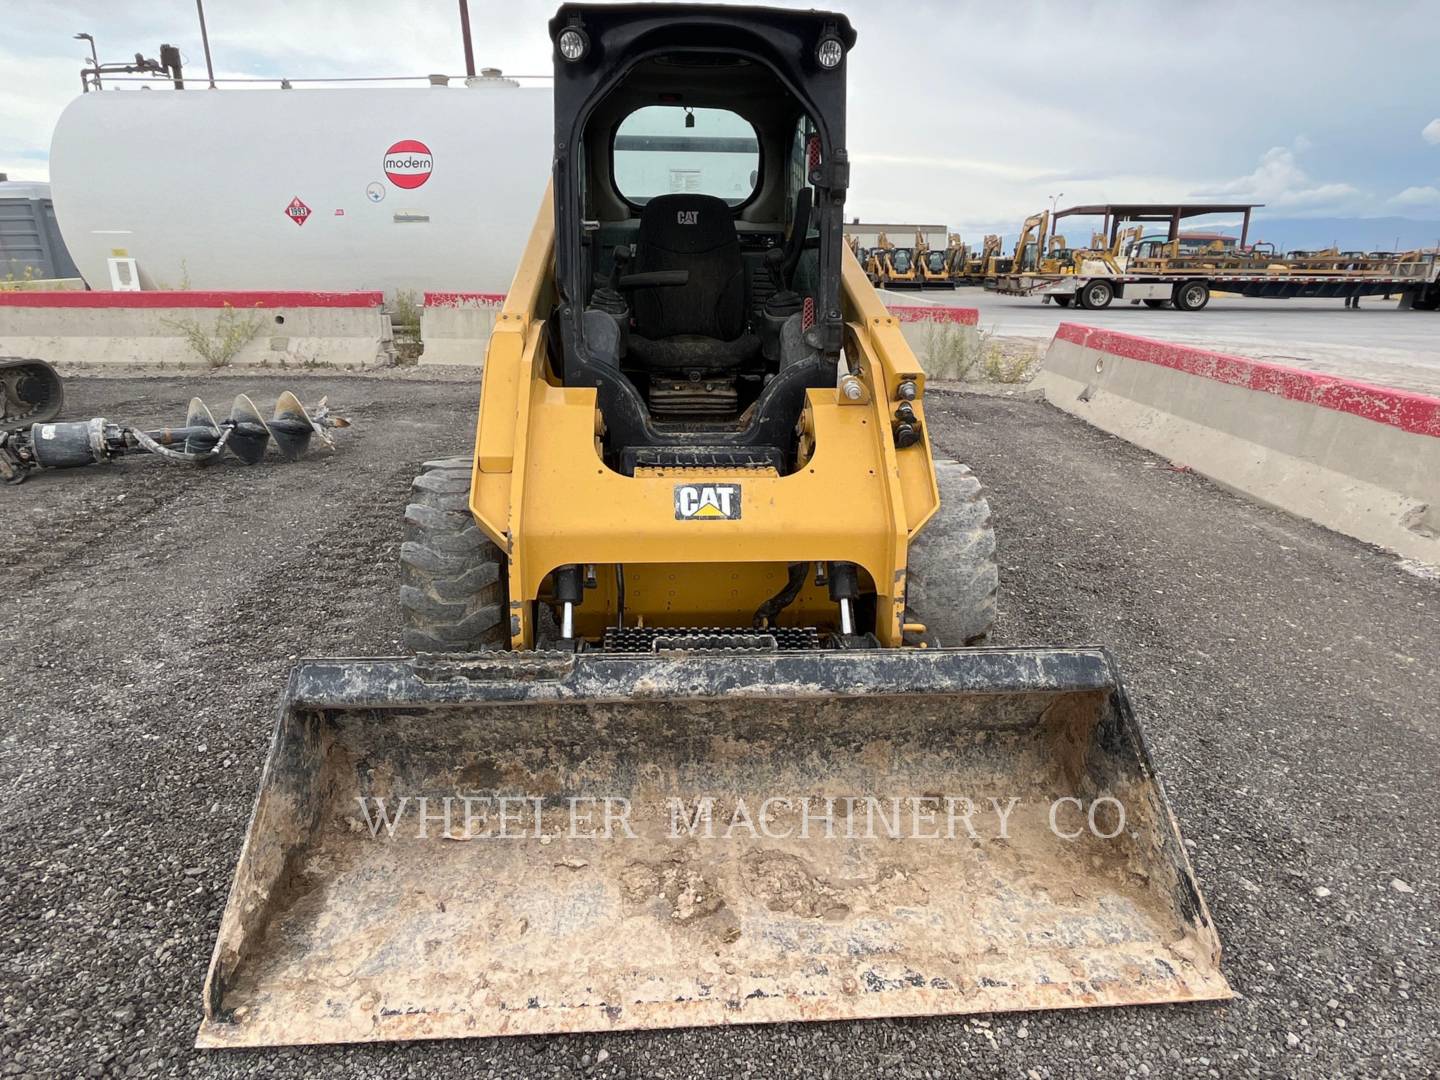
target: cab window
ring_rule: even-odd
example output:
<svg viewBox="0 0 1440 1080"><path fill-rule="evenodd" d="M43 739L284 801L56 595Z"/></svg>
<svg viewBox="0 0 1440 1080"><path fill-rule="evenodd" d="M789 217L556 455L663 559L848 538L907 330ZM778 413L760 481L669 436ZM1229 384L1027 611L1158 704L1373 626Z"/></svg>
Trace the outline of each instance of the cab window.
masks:
<svg viewBox="0 0 1440 1080"><path fill-rule="evenodd" d="M759 182L760 162L759 141L754 128L743 118L728 110L665 105L645 106L629 114L616 129L612 147L613 173L616 189L631 205L642 206L656 196L674 193L696 193L720 197L732 206L740 206L754 194Z"/></svg>

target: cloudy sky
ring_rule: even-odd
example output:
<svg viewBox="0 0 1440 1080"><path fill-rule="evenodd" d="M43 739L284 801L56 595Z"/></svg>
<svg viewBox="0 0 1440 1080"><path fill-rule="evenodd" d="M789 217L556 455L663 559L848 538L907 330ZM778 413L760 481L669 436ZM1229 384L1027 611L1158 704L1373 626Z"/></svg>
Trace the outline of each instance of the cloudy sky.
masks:
<svg viewBox="0 0 1440 1080"><path fill-rule="evenodd" d="M1211 0L1198 4L1140 2L915 2L836 0L860 32L850 67L850 146L855 167L849 212L871 220L944 222L969 234L1006 230L1062 192L1061 203L1204 198L1263 202L1273 218L1440 218L1440 31L1434 0L1358 5L1349 0ZM455 0L206 0L217 74L252 76L397 75L463 71ZM180 45L191 76L205 67L191 0L0 0L0 169L16 179L46 179L50 128L75 93L85 44L71 38L79 30L95 34L103 61L156 53L162 40ZM520 74L544 74L550 55L544 27L554 2L470 0L478 63Z"/></svg>

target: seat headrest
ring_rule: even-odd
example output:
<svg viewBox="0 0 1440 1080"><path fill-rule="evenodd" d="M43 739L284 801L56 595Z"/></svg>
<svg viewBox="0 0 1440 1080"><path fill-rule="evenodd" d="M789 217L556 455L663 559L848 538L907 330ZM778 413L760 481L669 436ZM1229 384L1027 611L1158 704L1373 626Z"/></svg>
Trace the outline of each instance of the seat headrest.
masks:
<svg viewBox="0 0 1440 1080"><path fill-rule="evenodd" d="M714 196L684 193L658 196L648 201L642 210L638 233L638 242L642 250L648 245L681 254L698 254L736 243L737 237L732 210L724 200Z"/></svg>

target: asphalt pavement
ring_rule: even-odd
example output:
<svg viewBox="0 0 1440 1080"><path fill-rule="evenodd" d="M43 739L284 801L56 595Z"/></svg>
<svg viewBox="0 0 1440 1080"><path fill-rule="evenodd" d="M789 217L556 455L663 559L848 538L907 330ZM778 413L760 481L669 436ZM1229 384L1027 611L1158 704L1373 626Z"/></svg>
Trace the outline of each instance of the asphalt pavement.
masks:
<svg viewBox="0 0 1440 1080"><path fill-rule="evenodd" d="M978 308L981 329L1005 337L1048 339L1061 321L1077 322L1324 372L1400 388L1440 395L1440 312L1401 311L1394 300L1365 299L1359 309L1345 309L1341 300L1257 300L1216 296L1202 312L1150 308L1119 300L1103 311L1088 311L1042 303L1041 299L1005 296L973 286L952 290L885 292L885 300L892 304L937 304Z"/></svg>

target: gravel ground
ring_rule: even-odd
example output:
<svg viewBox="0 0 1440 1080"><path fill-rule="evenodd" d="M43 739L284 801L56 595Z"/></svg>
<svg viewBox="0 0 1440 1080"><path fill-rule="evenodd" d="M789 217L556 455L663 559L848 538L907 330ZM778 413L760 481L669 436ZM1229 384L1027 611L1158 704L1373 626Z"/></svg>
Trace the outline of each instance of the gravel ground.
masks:
<svg viewBox="0 0 1440 1080"><path fill-rule="evenodd" d="M476 390L472 382L263 376L199 378L212 406L245 389L264 407L287 385L311 401L323 394L356 420L336 455L250 470L226 464L201 477L148 461L43 477L0 493L10 548L0 699L6 703L0 749L0 911L0 1076L704 1077L1429 1076L1438 1059L1436 868L1440 581L1415 576L1378 551L1236 498L1041 404L1007 396L932 395L931 431L943 453L971 462L989 487L1002 549L1001 643L1108 644L1124 670L1227 950L1225 968L1240 997L1228 1004L980 1017L208 1054L192 1051L201 984L270 735L274 703L295 655L394 653L399 645L393 568L408 480L420 460L468 447ZM198 380L97 378L72 383L70 413L173 423Z"/></svg>

